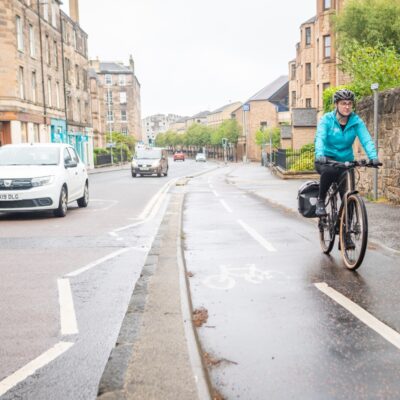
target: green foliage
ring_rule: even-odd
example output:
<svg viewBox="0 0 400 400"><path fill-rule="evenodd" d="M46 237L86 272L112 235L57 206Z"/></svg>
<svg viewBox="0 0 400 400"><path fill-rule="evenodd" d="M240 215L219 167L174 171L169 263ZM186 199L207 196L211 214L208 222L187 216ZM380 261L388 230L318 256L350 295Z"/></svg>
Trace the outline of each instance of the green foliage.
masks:
<svg viewBox="0 0 400 400"><path fill-rule="evenodd" d="M300 150L303 154L305 152L309 152L314 153L315 151L315 147L314 143L308 143L310 144L303 145Z"/></svg>
<svg viewBox="0 0 400 400"><path fill-rule="evenodd" d="M381 44L384 48L393 47L400 54L400 2L397 0L350 0L346 2L344 9L334 19L335 30L337 31L338 44L341 53L346 48L347 44L355 41L364 47L374 47Z"/></svg>
<svg viewBox="0 0 400 400"><path fill-rule="evenodd" d="M281 131L279 127L270 127L270 128L263 129L265 130L260 129L256 132L255 139L256 144L260 146L263 146L270 143L270 138L272 138L272 144L274 148L278 148L280 145L280 135Z"/></svg>
<svg viewBox="0 0 400 400"><path fill-rule="evenodd" d="M314 156L311 152L310 154L304 157L300 158L296 158L294 162L290 166L287 170L294 171L312 171L315 169L314 164Z"/></svg>

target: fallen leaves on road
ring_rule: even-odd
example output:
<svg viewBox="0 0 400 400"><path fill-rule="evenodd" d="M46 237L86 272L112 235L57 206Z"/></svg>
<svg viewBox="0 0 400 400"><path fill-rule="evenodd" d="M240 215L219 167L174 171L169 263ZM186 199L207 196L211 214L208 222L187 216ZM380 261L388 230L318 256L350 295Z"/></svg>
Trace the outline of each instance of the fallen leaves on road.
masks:
<svg viewBox="0 0 400 400"><path fill-rule="evenodd" d="M218 359L206 352L204 352L203 355L203 357L207 366L211 367L218 366L222 363L227 363L231 364L238 365L238 363L224 358L220 359Z"/></svg>
<svg viewBox="0 0 400 400"><path fill-rule="evenodd" d="M194 276L194 274L190 271L187 272L187 277L189 277L189 278Z"/></svg>
<svg viewBox="0 0 400 400"><path fill-rule="evenodd" d="M194 325L197 327L201 327L206 321L207 323L208 315L208 311L204 307L200 307L200 308L194 310L193 313L193 319Z"/></svg>

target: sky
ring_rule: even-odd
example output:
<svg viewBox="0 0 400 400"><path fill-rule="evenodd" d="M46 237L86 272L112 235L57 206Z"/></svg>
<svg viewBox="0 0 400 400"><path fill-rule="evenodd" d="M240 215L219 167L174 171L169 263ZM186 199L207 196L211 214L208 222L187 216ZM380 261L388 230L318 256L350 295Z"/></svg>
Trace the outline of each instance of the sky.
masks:
<svg viewBox="0 0 400 400"><path fill-rule="evenodd" d="M243 102L281 75L288 75L288 62L296 57L295 46L300 38L300 25L316 14L316 0L114 0L110 2L102 0L79 0L80 26L89 36L88 43L90 59L98 57L102 61L122 61L127 65L131 53L135 62L135 73L141 85L142 118L158 113L190 116L205 110L212 111L228 103L239 101ZM63 10L69 14L68 0L63 0Z"/></svg>

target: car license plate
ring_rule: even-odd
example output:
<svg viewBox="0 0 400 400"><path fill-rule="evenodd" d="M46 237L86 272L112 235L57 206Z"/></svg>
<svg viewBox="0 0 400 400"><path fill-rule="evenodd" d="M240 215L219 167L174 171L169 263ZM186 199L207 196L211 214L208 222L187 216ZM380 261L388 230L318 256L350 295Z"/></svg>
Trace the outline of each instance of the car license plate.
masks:
<svg viewBox="0 0 400 400"><path fill-rule="evenodd" d="M146 171L150 169L147 167L142 167L141 170Z"/></svg>
<svg viewBox="0 0 400 400"><path fill-rule="evenodd" d="M6 193L2 193L4 194L0 194L0 201L1 201L18 200L19 198L18 194Z"/></svg>

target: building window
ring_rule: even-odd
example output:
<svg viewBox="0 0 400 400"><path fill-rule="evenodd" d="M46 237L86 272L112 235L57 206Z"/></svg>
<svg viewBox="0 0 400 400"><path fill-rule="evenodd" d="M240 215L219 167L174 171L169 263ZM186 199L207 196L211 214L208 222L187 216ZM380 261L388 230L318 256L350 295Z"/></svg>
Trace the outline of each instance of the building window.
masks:
<svg viewBox="0 0 400 400"><path fill-rule="evenodd" d="M52 107L52 93L51 82L51 78L48 78L47 84L48 100L48 106L51 107Z"/></svg>
<svg viewBox="0 0 400 400"><path fill-rule="evenodd" d="M21 99L25 99L25 93L24 76L24 69L23 67L19 67L19 95Z"/></svg>
<svg viewBox="0 0 400 400"><path fill-rule="evenodd" d="M291 102L291 106L294 107L296 106L296 91L292 91Z"/></svg>
<svg viewBox="0 0 400 400"><path fill-rule="evenodd" d="M107 122L113 122L114 118L113 116L113 112L112 110L108 110L107 113Z"/></svg>
<svg viewBox="0 0 400 400"><path fill-rule="evenodd" d="M82 71L83 87L84 91L87 91L88 87L88 75L86 70L84 68Z"/></svg>
<svg viewBox="0 0 400 400"><path fill-rule="evenodd" d="M311 72L311 63L306 63L305 66L305 79L306 81L310 81L312 77Z"/></svg>
<svg viewBox="0 0 400 400"><path fill-rule="evenodd" d="M112 75L108 74L106 74L105 77L105 84L107 85L111 85L112 83Z"/></svg>
<svg viewBox="0 0 400 400"><path fill-rule="evenodd" d="M309 27L305 28L305 44L306 46L310 46L311 44L311 29L312 28Z"/></svg>
<svg viewBox="0 0 400 400"><path fill-rule="evenodd" d="M32 101L35 103L37 100L37 86L36 77L36 73L34 70L32 73L31 79L31 83Z"/></svg>
<svg viewBox="0 0 400 400"><path fill-rule="evenodd" d="M73 30L73 44L75 51L77 48L77 35L76 30Z"/></svg>
<svg viewBox="0 0 400 400"><path fill-rule="evenodd" d="M59 82L56 82L56 104L57 108L61 108L60 95L60 86Z"/></svg>
<svg viewBox="0 0 400 400"><path fill-rule="evenodd" d="M295 80L296 76L296 66L293 62L293 64L291 64L291 80Z"/></svg>
<svg viewBox="0 0 400 400"><path fill-rule="evenodd" d="M49 37L50 36L46 35L45 40L46 62L49 66L50 64L50 44Z"/></svg>
<svg viewBox="0 0 400 400"><path fill-rule="evenodd" d="M128 134L128 128L126 127L122 127L121 129L121 133L125 136L129 135Z"/></svg>
<svg viewBox="0 0 400 400"><path fill-rule="evenodd" d="M106 103L109 104L113 104L112 91L111 89L107 89L106 96Z"/></svg>
<svg viewBox="0 0 400 400"><path fill-rule="evenodd" d="M323 82L323 91L327 90L326 89L330 87L330 83L329 82L325 82L324 84Z"/></svg>
<svg viewBox="0 0 400 400"><path fill-rule="evenodd" d="M33 57L34 57L36 53L35 44L35 36L34 27L31 25L29 25L29 40L30 56Z"/></svg>
<svg viewBox="0 0 400 400"><path fill-rule="evenodd" d="M79 121L81 121L81 103L79 99L77 99L77 121L81 122Z"/></svg>
<svg viewBox="0 0 400 400"><path fill-rule="evenodd" d="M22 52L24 49L23 30L21 17L17 16L16 17L16 21L17 39L17 46L18 50Z"/></svg>
<svg viewBox="0 0 400 400"><path fill-rule="evenodd" d="M121 86L125 86L126 84L126 79L125 75L119 75L119 85Z"/></svg>
<svg viewBox="0 0 400 400"><path fill-rule="evenodd" d="M54 41L53 43L54 47L53 58L54 64L57 70L58 68L58 50L57 41Z"/></svg>
<svg viewBox="0 0 400 400"><path fill-rule="evenodd" d="M324 58L330 58L331 56L331 36L329 35L325 35L327 36L323 36L324 44L324 50L323 55L324 53Z"/></svg>
<svg viewBox="0 0 400 400"><path fill-rule="evenodd" d="M126 92L120 92L120 104L126 104L127 102L127 97Z"/></svg>
<svg viewBox="0 0 400 400"><path fill-rule="evenodd" d="M46 21L48 21L49 17L49 12L48 3L46 2L44 3L43 4L43 16Z"/></svg>
<svg viewBox="0 0 400 400"><path fill-rule="evenodd" d="M80 80L79 67L76 63L75 68L75 74L76 84L76 88L79 88L80 86Z"/></svg>
<svg viewBox="0 0 400 400"><path fill-rule="evenodd" d="M121 121L127 121L127 114L126 110L121 110Z"/></svg>
<svg viewBox="0 0 400 400"><path fill-rule="evenodd" d="M66 56L65 59L65 68L66 80L69 84L70 82L70 61Z"/></svg>
<svg viewBox="0 0 400 400"><path fill-rule="evenodd" d="M331 0L323 0L323 9L326 10L331 8Z"/></svg>
<svg viewBox="0 0 400 400"><path fill-rule="evenodd" d="M306 98L306 108L310 108L312 107L311 98Z"/></svg>

